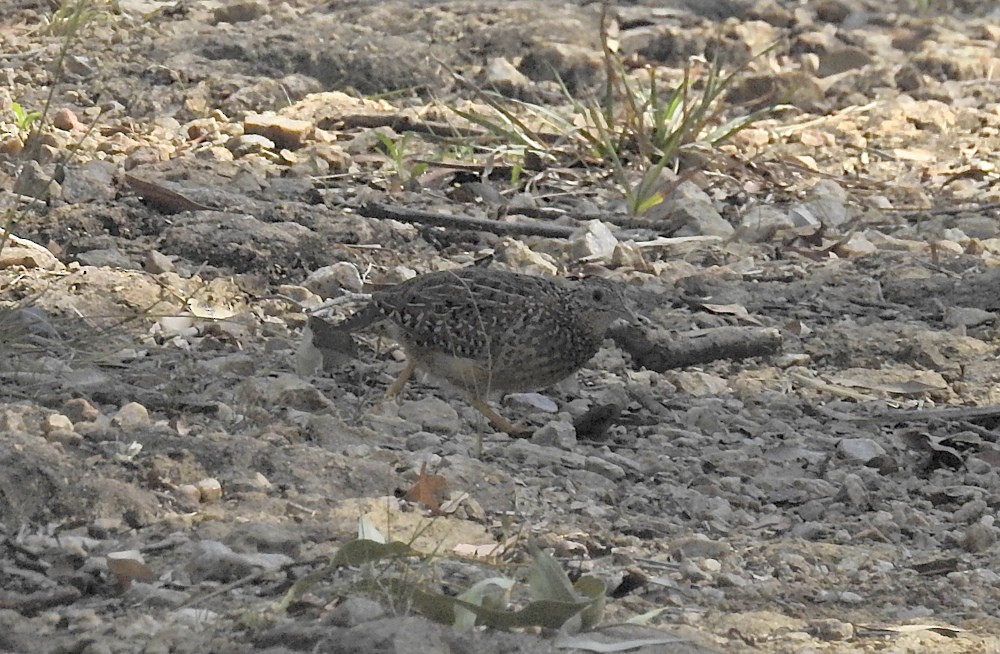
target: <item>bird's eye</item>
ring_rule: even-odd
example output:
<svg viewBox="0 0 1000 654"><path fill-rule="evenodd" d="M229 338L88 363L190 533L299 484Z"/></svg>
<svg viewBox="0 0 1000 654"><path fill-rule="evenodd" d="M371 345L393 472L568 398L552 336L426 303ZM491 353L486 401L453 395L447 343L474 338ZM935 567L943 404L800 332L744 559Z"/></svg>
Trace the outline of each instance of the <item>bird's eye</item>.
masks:
<svg viewBox="0 0 1000 654"><path fill-rule="evenodd" d="M603 302L605 298L605 294L603 289L594 289L592 292L592 299L596 302Z"/></svg>

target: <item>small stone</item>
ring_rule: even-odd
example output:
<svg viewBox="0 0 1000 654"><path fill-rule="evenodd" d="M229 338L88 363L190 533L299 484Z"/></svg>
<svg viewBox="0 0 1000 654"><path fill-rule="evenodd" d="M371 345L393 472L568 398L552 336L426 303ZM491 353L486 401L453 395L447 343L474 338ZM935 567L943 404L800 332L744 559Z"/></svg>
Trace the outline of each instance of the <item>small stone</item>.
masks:
<svg viewBox="0 0 1000 654"><path fill-rule="evenodd" d="M412 451L417 451L427 449L434 449L441 446L443 439L440 435L426 431L418 431L407 438L406 443L407 450Z"/></svg>
<svg viewBox="0 0 1000 654"><path fill-rule="evenodd" d="M519 70L529 78L536 81L555 81L565 85L568 91L572 93L596 86L604 81L604 64L600 53L595 49L578 45L552 42L540 42L523 57Z"/></svg>
<svg viewBox="0 0 1000 654"><path fill-rule="evenodd" d="M63 403L62 412L71 420L75 423L83 421L90 422L97 420L101 412L84 398L72 398Z"/></svg>
<svg viewBox="0 0 1000 654"><path fill-rule="evenodd" d="M747 211L741 221L738 233L740 240L747 242L763 242L771 240L778 232L791 229L794 225L787 212L770 205L758 204Z"/></svg>
<svg viewBox="0 0 1000 654"><path fill-rule="evenodd" d="M975 553L986 551L997 542L997 529L985 520L981 521L969 526L966 530L961 542L962 547L967 551Z"/></svg>
<svg viewBox="0 0 1000 654"><path fill-rule="evenodd" d="M946 307L943 319L946 325L950 327L964 327L969 328L985 324L994 323L997 319L997 314L993 312L973 307L952 307Z"/></svg>
<svg viewBox="0 0 1000 654"><path fill-rule="evenodd" d="M67 131L85 131L87 126L83 124L72 110L64 107L59 109L52 114L52 124L55 128Z"/></svg>
<svg viewBox="0 0 1000 654"><path fill-rule="evenodd" d="M57 430L64 430L73 431L73 423L68 416L60 414L51 414L45 417L43 425L43 433L47 434Z"/></svg>
<svg viewBox="0 0 1000 654"><path fill-rule="evenodd" d="M113 651L107 642L99 640L94 640L78 651L82 654L113 654Z"/></svg>
<svg viewBox="0 0 1000 654"><path fill-rule="evenodd" d="M844 591L839 594L838 599L842 602L849 604L860 604L865 602L864 598L860 594L849 591Z"/></svg>
<svg viewBox="0 0 1000 654"><path fill-rule="evenodd" d="M268 13L268 4L260 0L238 0L235 2L224 3L213 11L213 16L216 22L221 22L234 23L252 21L264 16Z"/></svg>
<svg viewBox="0 0 1000 654"><path fill-rule="evenodd" d="M700 567L707 572L716 573L721 572L721 563L717 559L711 558L707 558L700 561L699 564Z"/></svg>
<svg viewBox="0 0 1000 654"><path fill-rule="evenodd" d="M607 224L599 220L586 221L570 238L569 248L571 259L593 261L598 260L605 261L609 259L613 253L618 240Z"/></svg>
<svg viewBox="0 0 1000 654"><path fill-rule="evenodd" d="M354 292L361 292L363 285L358 269L354 264L347 262L339 262L318 269L310 273L302 285L317 295L325 299L335 297L341 294L344 289Z"/></svg>
<svg viewBox="0 0 1000 654"><path fill-rule="evenodd" d="M615 481L624 479L626 475L625 469L618 465L598 456L590 456L586 458L585 469Z"/></svg>
<svg viewBox="0 0 1000 654"><path fill-rule="evenodd" d="M499 92L508 94L515 90L529 88L533 85L531 80L517 69L507 58L496 57L489 60L484 71L485 80L490 88L496 88Z"/></svg>
<svg viewBox="0 0 1000 654"><path fill-rule="evenodd" d="M309 121L294 119L271 113L249 115L244 121L244 129L246 134L260 135L266 138L281 148L296 149L302 146L312 133L314 125Z"/></svg>
<svg viewBox="0 0 1000 654"><path fill-rule="evenodd" d="M710 575L706 574L693 560L686 560L681 562L678 570L683 579L695 582L702 582L710 580Z"/></svg>
<svg viewBox="0 0 1000 654"><path fill-rule="evenodd" d="M81 264L85 266L114 268L126 270L132 270L140 268L137 264L131 260L128 256L113 248L100 248L96 249L80 252L75 255L76 260Z"/></svg>
<svg viewBox="0 0 1000 654"><path fill-rule="evenodd" d="M63 198L66 202L74 204L96 201L109 202L115 199L118 192L116 178L119 172L117 165L108 161L98 160L93 160L85 163L66 167L61 181Z"/></svg>
<svg viewBox="0 0 1000 654"><path fill-rule="evenodd" d="M710 196L692 182L687 181L679 184L670 198L650 209L645 216L651 220L663 220L681 227L674 232L678 236L719 236L725 238L731 236L735 230L733 226L721 216L715 208Z"/></svg>
<svg viewBox="0 0 1000 654"><path fill-rule="evenodd" d="M135 402L131 402L120 408L112 419L113 424L123 429L132 429L150 424L150 419L147 409L141 404Z"/></svg>
<svg viewBox="0 0 1000 654"><path fill-rule="evenodd" d="M38 161L28 160L23 163L13 186L14 193L37 199L46 199L56 192L57 183L53 180L52 176Z"/></svg>
<svg viewBox="0 0 1000 654"><path fill-rule="evenodd" d="M405 401L399 406L398 416L404 420L419 425L422 429L436 433L453 434L459 430L459 420L457 412L452 406L440 398L432 397L427 397L417 401Z"/></svg>
<svg viewBox="0 0 1000 654"><path fill-rule="evenodd" d="M50 442L62 444L68 446L77 446L84 440L84 436L72 429L53 429L45 434L45 439Z"/></svg>
<svg viewBox="0 0 1000 654"><path fill-rule="evenodd" d="M348 597L331 613L327 621L333 626L346 627L351 627L383 617L386 613L381 604L371 599L360 597Z"/></svg>
<svg viewBox="0 0 1000 654"><path fill-rule="evenodd" d="M672 540L669 544L668 549L672 557L680 559L697 558L723 558L731 553L732 545L722 541L714 541L700 535Z"/></svg>
<svg viewBox="0 0 1000 654"><path fill-rule="evenodd" d="M254 380L258 387L266 406L271 406L296 409L300 411L313 412L328 409L334 406L332 402L312 384L294 375L288 374L282 374L276 377L268 379L258 378Z"/></svg>
<svg viewBox="0 0 1000 654"><path fill-rule="evenodd" d="M813 620L808 623L807 631L820 640L829 641L841 641L853 639L855 632L854 625L831 618L829 619L823 619Z"/></svg>
<svg viewBox="0 0 1000 654"><path fill-rule="evenodd" d="M533 444L553 447L557 447L563 449L572 449L577 445L576 431L573 425L566 422L556 421L552 421L535 431L530 440Z"/></svg>
<svg viewBox="0 0 1000 654"><path fill-rule="evenodd" d="M232 138L226 144L226 148L237 158L250 154L273 151L275 147L275 143L269 139L263 136L255 134L244 134L244 135Z"/></svg>
<svg viewBox="0 0 1000 654"><path fill-rule="evenodd" d="M175 270L173 260L169 257L155 250L151 250L146 253L143 263L143 269L152 274L158 274L166 272L171 272Z"/></svg>
<svg viewBox="0 0 1000 654"><path fill-rule="evenodd" d="M879 443L872 439L868 438L847 438L839 441L836 446L837 450L844 458L865 463L878 456L882 456L886 454L885 450Z"/></svg>
<svg viewBox="0 0 1000 654"><path fill-rule="evenodd" d="M0 253L0 269L16 266L54 270L64 268L63 264L46 248L29 240L18 237L12 234L7 234L4 247Z"/></svg>
<svg viewBox="0 0 1000 654"><path fill-rule="evenodd" d="M856 474L852 473L845 475L842 487L836 498L845 501L852 506L859 508L864 508L870 506L868 493L861 478Z"/></svg>
<svg viewBox="0 0 1000 654"><path fill-rule="evenodd" d="M201 493L199 489L192 484L184 484L177 487L174 492L175 496L182 506L188 509L193 510L199 506L201 499Z"/></svg>
<svg viewBox="0 0 1000 654"><path fill-rule="evenodd" d="M751 583L747 578L733 573L724 573L716 577L716 584L720 587L744 588Z"/></svg>
<svg viewBox="0 0 1000 654"><path fill-rule="evenodd" d="M261 569L276 569L295 560L284 554L264 553L251 553L245 554L237 553L219 541L204 540L197 543L195 553L188 559L188 568L192 581L199 583L209 580L227 582L242 578Z"/></svg>
<svg viewBox="0 0 1000 654"><path fill-rule="evenodd" d="M194 486L198 490L201 502L212 502L220 500L223 493L221 484L217 479L211 478L205 478L195 483Z"/></svg>

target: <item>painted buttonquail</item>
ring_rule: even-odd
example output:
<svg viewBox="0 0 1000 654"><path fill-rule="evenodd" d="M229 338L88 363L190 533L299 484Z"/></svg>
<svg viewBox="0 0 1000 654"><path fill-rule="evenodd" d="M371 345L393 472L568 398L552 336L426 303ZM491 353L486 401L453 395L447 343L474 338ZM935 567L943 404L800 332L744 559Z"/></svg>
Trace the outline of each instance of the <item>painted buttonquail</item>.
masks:
<svg viewBox="0 0 1000 654"><path fill-rule="evenodd" d="M506 432L524 432L491 409L484 399L490 392L521 392L546 388L579 370L598 350L610 325L617 319L631 317L619 286L597 277L575 282L476 267L422 274L373 295L369 304L334 328L340 332L367 331L388 337L401 344L408 356L406 367L386 392L388 396L397 395L418 367L468 392L471 404L486 416L495 427Z"/></svg>

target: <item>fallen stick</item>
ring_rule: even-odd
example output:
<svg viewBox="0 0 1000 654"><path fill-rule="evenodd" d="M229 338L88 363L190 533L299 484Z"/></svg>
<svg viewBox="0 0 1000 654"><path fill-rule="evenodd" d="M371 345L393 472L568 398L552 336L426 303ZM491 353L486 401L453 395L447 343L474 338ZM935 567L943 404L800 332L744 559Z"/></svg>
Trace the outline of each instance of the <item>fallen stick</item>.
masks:
<svg viewBox="0 0 1000 654"><path fill-rule="evenodd" d="M579 228L562 225L556 225L533 220L523 220L515 222L505 222L483 218L443 214L376 203L366 203L360 207L359 214L371 218L396 220L402 222L470 230L485 231L501 235L541 236L545 237L566 238L573 234Z"/></svg>

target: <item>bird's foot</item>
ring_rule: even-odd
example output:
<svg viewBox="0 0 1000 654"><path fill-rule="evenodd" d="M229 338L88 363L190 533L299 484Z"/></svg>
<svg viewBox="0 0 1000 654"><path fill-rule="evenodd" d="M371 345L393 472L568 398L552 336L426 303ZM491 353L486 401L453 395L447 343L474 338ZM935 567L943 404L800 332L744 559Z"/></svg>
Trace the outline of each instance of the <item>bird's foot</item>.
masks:
<svg viewBox="0 0 1000 654"><path fill-rule="evenodd" d="M535 431L532 428L513 424L490 407L487 403L477 396L471 396L469 401L471 405L484 415L495 428L508 434L513 437L525 437L530 435Z"/></svg>

